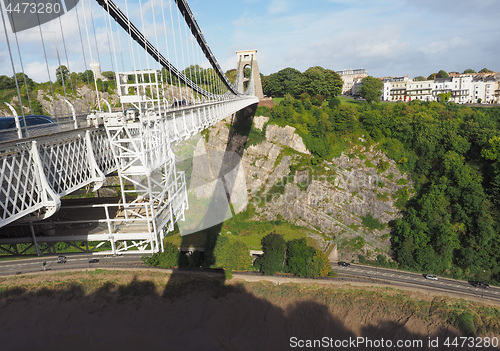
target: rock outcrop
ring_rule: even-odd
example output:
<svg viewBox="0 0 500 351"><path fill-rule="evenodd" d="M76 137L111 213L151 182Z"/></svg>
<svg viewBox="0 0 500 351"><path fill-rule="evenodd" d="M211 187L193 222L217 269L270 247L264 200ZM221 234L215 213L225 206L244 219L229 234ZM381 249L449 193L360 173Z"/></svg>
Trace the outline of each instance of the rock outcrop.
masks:
<svg viewBox="0 0 500 351"><path fill-rule="evenodd" d="M268 117L254 117L254 127L261 130L265 129L266 140L256 145L249 146L244 150L242 160L250 202L255 208L259 220L275 220L280 218L317 231L326 248L329 240L333 240L338 246L340 258L345 259L355 258L360 253L372 258L381 253L389 256L390 238L387 223L401 215L395 203L401 193L411 194L412 188L409 176L401 173L396 166L395 162L387 158L384 153L360 139L358 144L330 161L314 166L303 160L311 157L302 139L291 126L282 127L268 123ZM207 145L207 150L224 150L228 144L229 130L227 124L222 122L210 130ZM246 137L235 135L231 144L245 143ZM358 247L354 248L353 242L358 243Z"/></svg>

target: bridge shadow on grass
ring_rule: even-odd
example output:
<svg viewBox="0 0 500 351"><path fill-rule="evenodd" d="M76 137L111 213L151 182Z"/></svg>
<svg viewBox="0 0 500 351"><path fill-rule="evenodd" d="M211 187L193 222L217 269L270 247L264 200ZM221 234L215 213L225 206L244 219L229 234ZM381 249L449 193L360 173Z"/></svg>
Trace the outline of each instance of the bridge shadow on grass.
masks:
<svg viewBox="0 0 500 351"><path fill-rule="evenodd" d="M209 277L178 274L174 281L165 282L165 274L159 272L141 273L132 279L128 272L80 272L77 280L62 275L50 288L39 289L18 287L0 289L0 336L3 350L169 350L232 350L243 351L292 349L306 340L320 340L306 349L323 350L450 350L442 345L446 337L459 337L458 331L434 320L417 320L409 310L384 313L384 309L390 309L390 301L385 300L385 306L375 301L353 304L329 287L309 288L310 294L304 295L304 287L296 285L276 285L269 283L225 283L223 275ZM395 345L399 341L421 340L423 347L393 348L379 346L382 339ZM428 339L440 339L440 347L428 347ZM350 340L363 340L363 344L347 347ZM351 290L351 302L356 300ZM335 346L336 341L345 344ZM54 279L47 275L41 278ZM474 350L465 347L459 350Z"/></svg>

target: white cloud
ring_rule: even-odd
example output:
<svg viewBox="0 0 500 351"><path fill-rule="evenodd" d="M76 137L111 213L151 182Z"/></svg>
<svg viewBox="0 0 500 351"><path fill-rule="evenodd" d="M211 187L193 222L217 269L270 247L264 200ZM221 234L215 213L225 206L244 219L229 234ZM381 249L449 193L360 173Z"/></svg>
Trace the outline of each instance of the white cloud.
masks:
<svg viewBox="0 0 500 351"><path fill-rule="evenodd" d="M500 11L500 2L497 0L438 0L440 1L432 0L421 0L417 1L413 0L404 0L405 6L414 9L440 16L441 18L449 16L456 18L467 18L471 19L471 16L478 16L483 19L487 17L492 17L497 18Z"/></svg>
<svg viewBox="0 0 500 351"><path fill-rule="evenodd" d="M289 4L287 1L283 0L272 0L268 7L268 12L273 15L284 13L286 13L289 9Z"/></svg>
<svg viewBox="0 0 500 351"><path fill-rule="evenodd" d="M45 82L49 80L48 72L47 71L47 66L45 62L29 62L25 67L25 73L32 79L37 82ZM55 82L55 72L58 65L49 65L49 68L51 76L51 80Z"/></svg>
<svg viewBox="0 0 500 351"><path fill-rule="evenodd" d="M428 55L441 55L449 53L456 49L464 50L468 49L470 43L466 39L459 37L454 37L449 40L444 40L432 42L428 44L421 48L421 51Z"/></svg>

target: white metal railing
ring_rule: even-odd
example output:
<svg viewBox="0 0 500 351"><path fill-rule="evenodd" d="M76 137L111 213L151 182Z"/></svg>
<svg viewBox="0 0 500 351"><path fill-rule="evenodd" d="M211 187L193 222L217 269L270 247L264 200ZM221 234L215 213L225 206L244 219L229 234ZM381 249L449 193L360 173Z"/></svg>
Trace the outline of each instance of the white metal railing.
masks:
<svg viewBox="0 0 500 351"><path fill-rule="evenodd" d="M75 130L71 120L67 124L69 130L52 134L48 137L41 137L19 140L14 143L0 143L0 228L19 219L37 220L46 218L56 212L60 205L60 198L88 185L94 184L94 190L101 186L105 175L117 170L120 176L123 194L125 195L124 180L146 175L149 183L159 182L151 178L152 170L165 168L163 174L168 174L168 167L174 167L170 178L166 180L161 191L150 188L140 189L141 183L136 181L137 200L131 203L124 201L119 205L124 212L124 218L111 217L109 209L116 209L118 205L101 205L104 210L101 219L83 219L87 223L101 223L107 226L101 233L80 236L44 237L39 241L72 240L86 240L111 241L113 253L130 248L157 251L162 249L164 228L172 231L175 221L184 217L184 211L188 208L186 187L184 174L175 172L171 145L190 137L247 106L259 101L254 97L243 97L238 99L222 98L218 101L202 102L179 109L173 108L159 114L152 111L136 117L135 121L128 120L123 113L111 114L105 113L88 127L87 122L78 124L81 128ZM66 225L64 221L53 225ZM131 244L126 242L131 240L136 242ZM126 231L120 229L128 227Z"/></svg>

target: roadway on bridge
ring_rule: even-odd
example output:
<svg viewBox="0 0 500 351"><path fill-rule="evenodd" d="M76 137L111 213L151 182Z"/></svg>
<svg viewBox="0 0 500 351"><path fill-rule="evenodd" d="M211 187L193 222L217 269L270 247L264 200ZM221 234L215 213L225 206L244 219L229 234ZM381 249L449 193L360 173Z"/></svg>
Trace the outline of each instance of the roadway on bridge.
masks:
<svg viewBox="0 0 500 351"><path fill-rule="evenodd" d="M492 286L488 289L476 288L466 281L455 280L441 277L436 281L425 279L422 274L360 265L352 265L348 268L335 265L331 265L338 275L333 281L342 281L347 283L360 282L364 284L387 285L394 288L417 289L448 295L453 295L463 298L469 298L480 299L487 303L500 304L500 288ZM65 263L57 263L57 255L29 259L4 261L0 262L0 275L8 275L39 272L44 272L43 261L47 263L45 267L46 271L60 271L73 269L122 268L148 268L141 260L142 255L130 254L117 256L74 254L67 254ZM302 279L279 275L271 277L255 273L247 273L246 276L251 276L258 279L284 282L289 281L300 282ZM315 281L326 283L328 279L314 280L308 279L307 282ZM93 259L99 259L98 263L89 263ZM242 273L237 275L243 277ZM204 272L196 272L199 274Z"/></svg>

